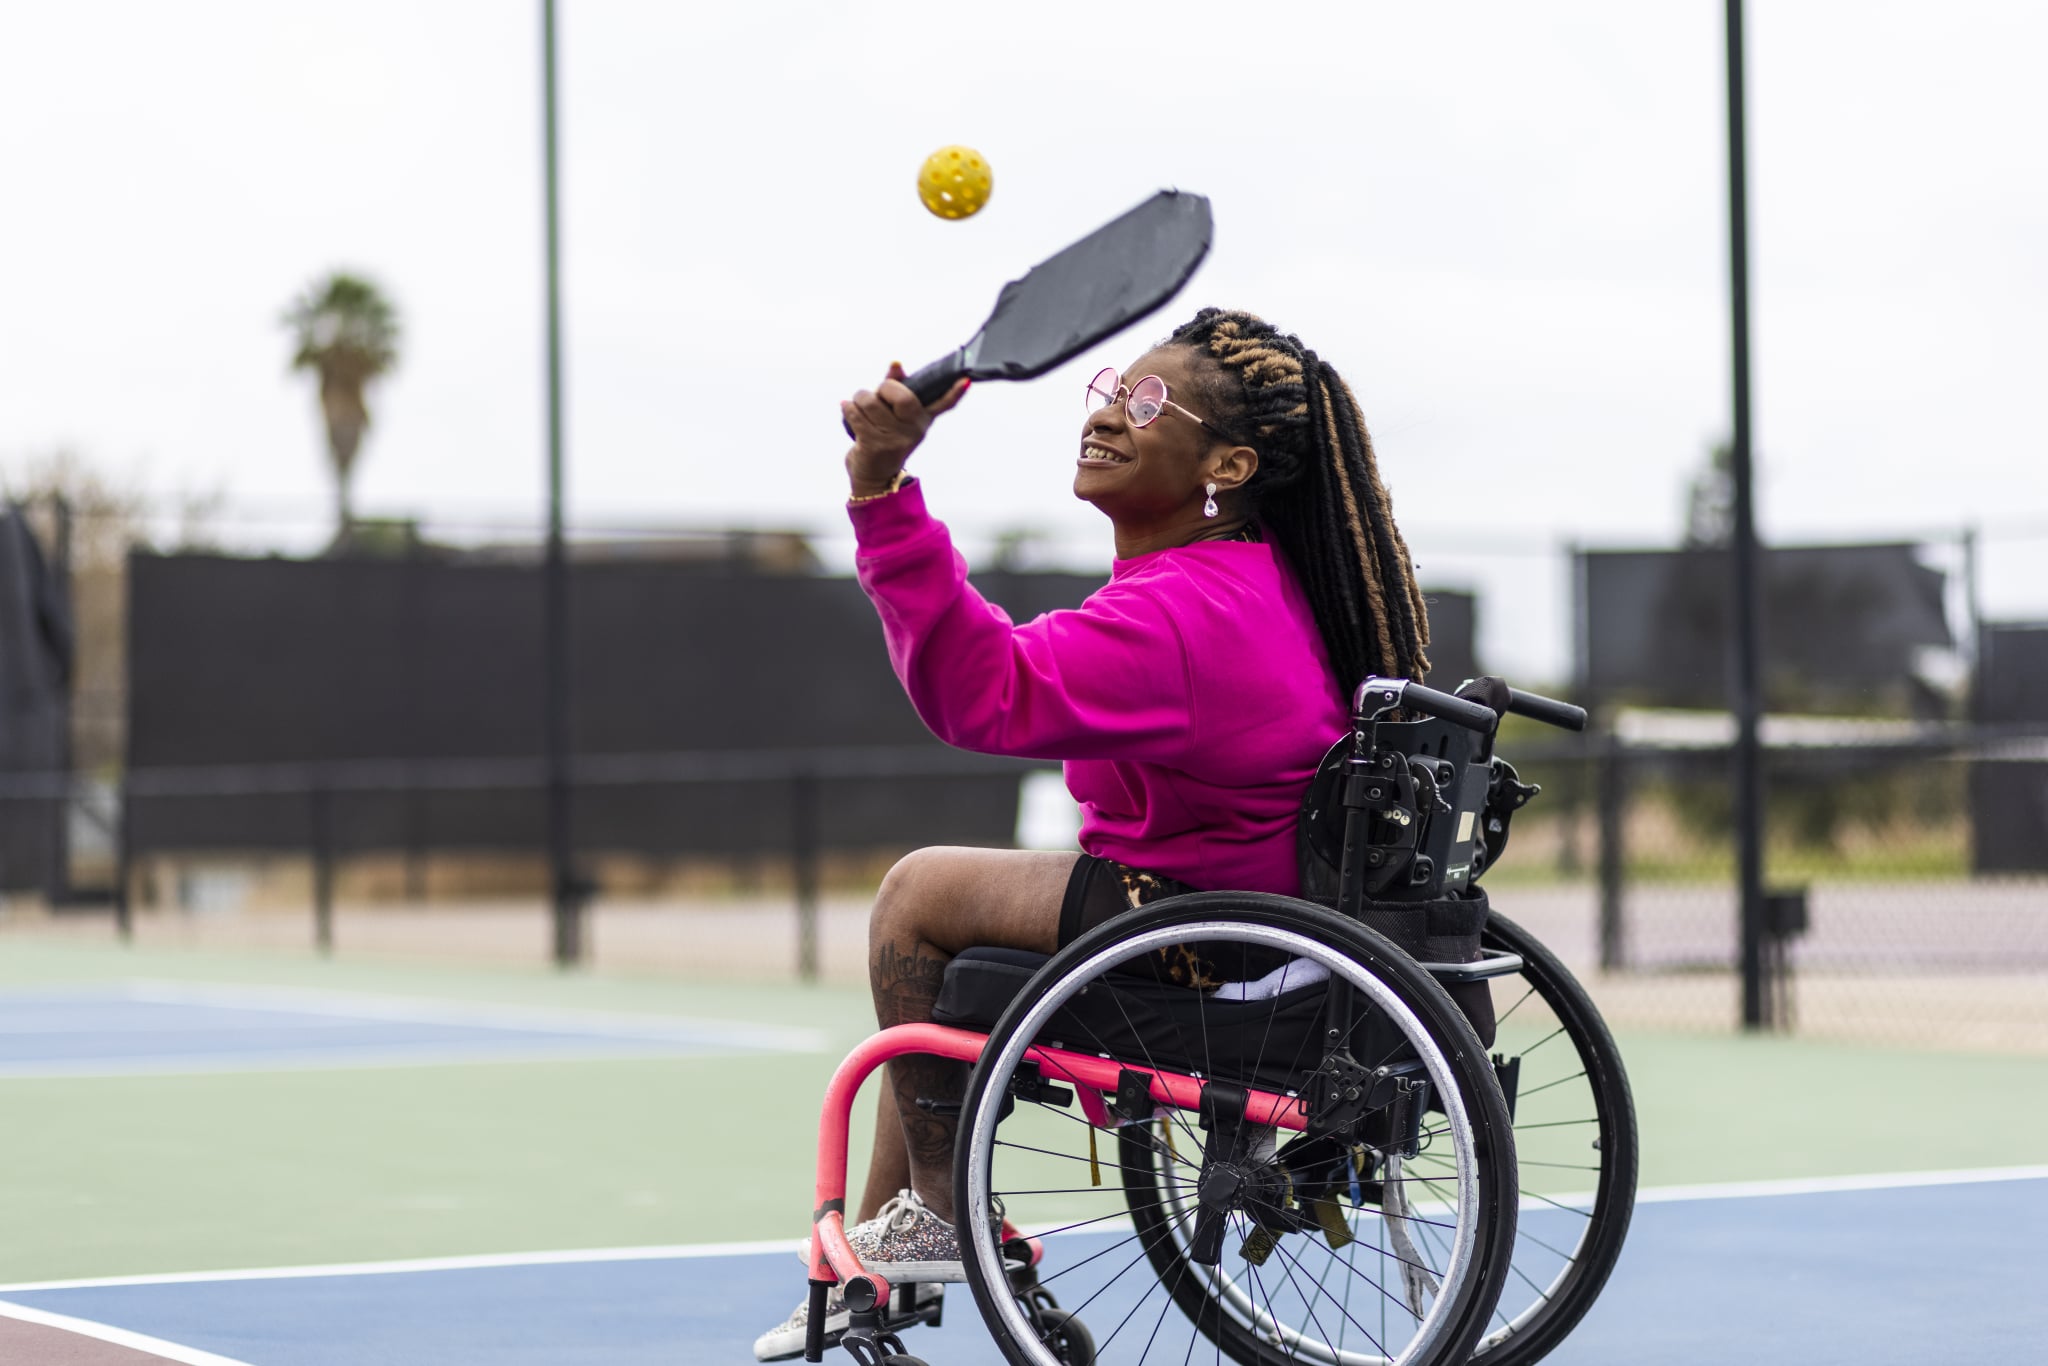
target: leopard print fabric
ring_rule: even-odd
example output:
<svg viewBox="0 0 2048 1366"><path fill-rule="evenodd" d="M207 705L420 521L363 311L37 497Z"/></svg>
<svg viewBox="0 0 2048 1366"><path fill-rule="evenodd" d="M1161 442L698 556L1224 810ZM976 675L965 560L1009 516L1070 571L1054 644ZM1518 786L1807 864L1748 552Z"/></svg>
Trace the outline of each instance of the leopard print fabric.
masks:
<svg viewBox="0 0 2048 1366"><path fill-rule="evenodd" d="M1199 890L1178 880L1084 853L1077 864L1062 907L1059 945L1071 943L1085 932L1117 916L1167 898ZM1204 992L1230 981L1255 979L1283 959L1270 951L1234 946L1227 967L1203 951L1204 945L1193 943L1167 946L1117 970Z"/></svg>
<svg viewBox="0 0 2048 1366"><path fill-rule="evenodd" d="M1154 951L1147 962L1154 977L1173 984L1198 990L1210 990L1230 979L1220 973L1215 964L1198 952L1194 945L1178 944ZM1128 909L1137 909L1164 897L1192 890L1186 884L1113 862L1110 866L1122 888Z"/></svg>

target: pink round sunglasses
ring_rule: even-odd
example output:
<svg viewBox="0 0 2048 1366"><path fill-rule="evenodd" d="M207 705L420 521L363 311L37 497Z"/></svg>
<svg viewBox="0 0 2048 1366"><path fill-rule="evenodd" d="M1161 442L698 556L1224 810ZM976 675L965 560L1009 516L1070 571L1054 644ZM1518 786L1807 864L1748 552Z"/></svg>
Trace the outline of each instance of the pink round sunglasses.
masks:
<svg viewBox="0 0 2048 1366"><path fill-rule="evenodd" d="M1127 387L1123 384L1119 373L1114 367L1105 367L1089 382L1086 399L1088 413L1092 414L1123 400L1128 421L1135 428L1146 428L1163 412L1170 409L1195 422L1220 437L1225 434L1197 414L1170 400L1168 385L1156 375L1146 375Z"/></svg>

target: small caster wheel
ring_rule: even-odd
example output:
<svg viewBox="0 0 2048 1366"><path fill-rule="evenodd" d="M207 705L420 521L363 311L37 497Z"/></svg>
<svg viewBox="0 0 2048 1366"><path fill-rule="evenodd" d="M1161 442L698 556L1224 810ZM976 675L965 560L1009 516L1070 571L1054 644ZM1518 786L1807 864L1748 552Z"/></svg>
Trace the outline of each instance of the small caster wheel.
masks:
<svg viewBox="0 0 2048 1366"><path fill-rule="evenodd" d="M1092 1335L1082 1322L1071 1312L1055 1308L1043 1308L1035 1315L1036 1325L1046 1346L1067 1366L1095 1366L1096 1350Z"/></svg>

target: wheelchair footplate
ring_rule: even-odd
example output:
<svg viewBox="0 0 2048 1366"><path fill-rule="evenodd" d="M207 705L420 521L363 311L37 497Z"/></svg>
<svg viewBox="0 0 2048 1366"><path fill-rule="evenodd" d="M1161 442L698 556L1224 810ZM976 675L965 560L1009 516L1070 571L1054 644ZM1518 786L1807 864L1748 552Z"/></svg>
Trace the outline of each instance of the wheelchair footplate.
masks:
<svg viewBox="0 0 2048 1366"><path fill-rule="evenodd" d="M919 1304L919 1284L908 1282L890 1283L887 1304L873 1303L873 1282L864 1276L849 1281L845 1295L852 1322L838 1343L861 1366L871 1366L917 1360L909 1356L899 1333L921 1324L940 1327L944 1304L943 1295ZM826 1301L831 1282L811 1280L805 1361L822 1362ZM855 1307L865 1300L866 1308Z"/></svg>

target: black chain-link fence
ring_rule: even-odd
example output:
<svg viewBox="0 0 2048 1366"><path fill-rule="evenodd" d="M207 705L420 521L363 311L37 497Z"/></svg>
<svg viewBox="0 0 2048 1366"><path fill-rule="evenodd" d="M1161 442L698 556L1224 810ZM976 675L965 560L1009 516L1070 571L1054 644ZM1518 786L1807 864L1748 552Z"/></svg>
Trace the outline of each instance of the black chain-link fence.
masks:
<svg viewBox="0 0 2048 1366"><path fill-rule="evenodd" d="M2048 727L1969 730L1892 723L1830 723L1767 748L1765 992L1772 1024L1804 1034L1947 1047L2048 1048ZM1529 750L1520 767L1547 790L1516 822L1512 851L1488 880L1495 905L1536 931L1586 978L1612 1017L1631 1024L1726 1029L1740 1018L1740 918L1736 893L1729 751L1710 718L1688 739L1673 725L1627 726L1575 749Z"/></svg>
<svg viewBox="0 0 2048 1366"><path fill-rule="evenodd" d="M1767 999L1773 1025L1799 1034L1932 1047L2048 1049L2048 726L1990 730L1875 723L1860 734L1839 723L1826 744L1795 734L1769 745ZM1545 738L1500 747L1545 792L1517 818L1509 851L1486 880L1494 905L1538 934L1583 977L1611 1018L1620 1025L1728 1031L1740 1021L1740 942L1726 745L1706 720L1690 738L1669 723L1629 725L1565 745ZM786 804L785 837L756 852L774 866L755 902L783 933L795 903L799 965L817 971L821 880L821 857L835 851L854 882L887 862L887 849L863 865L803 811L848 782L957 785L964 779L1013 783L1023 767L964 755L847 750L793 769L783 756L664 755L586 772L589 790L712 787ZM440 781L505 790L533 787L538 776L509 767L371 772L360 765L333 771L134 773L130 780L155 803L219 801L221 789L261 776L265 801L297 806L356 789L396 790ZM310 832L303 859L313 873L298 943L331 942L335 870L353 857L347 848L320 847ZM850 923L861 888L839 887ZM129 891L143 872L122 867L116 876ZM791 957L778 950L762 968L777 972ZM1010 805L987 832L999 842ZM1 806L22 810L26 789Z"/></svg>

